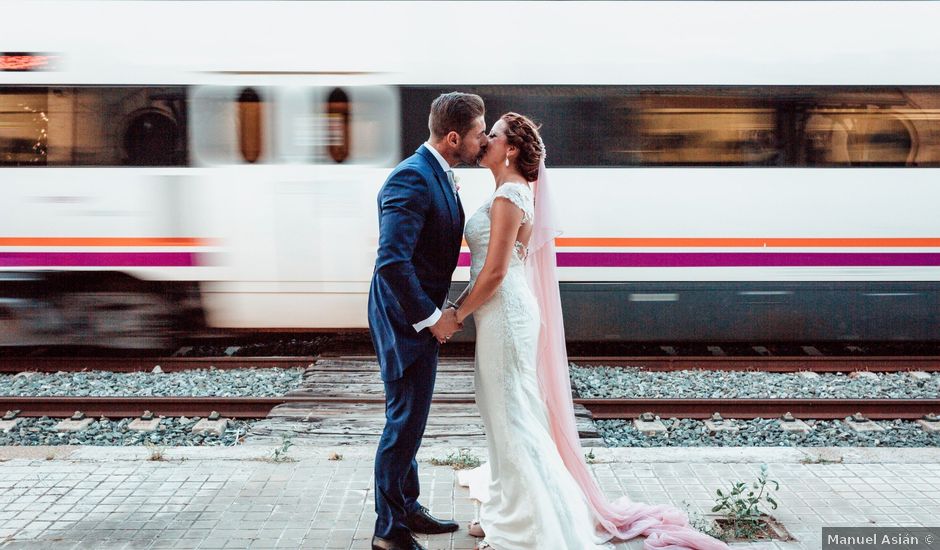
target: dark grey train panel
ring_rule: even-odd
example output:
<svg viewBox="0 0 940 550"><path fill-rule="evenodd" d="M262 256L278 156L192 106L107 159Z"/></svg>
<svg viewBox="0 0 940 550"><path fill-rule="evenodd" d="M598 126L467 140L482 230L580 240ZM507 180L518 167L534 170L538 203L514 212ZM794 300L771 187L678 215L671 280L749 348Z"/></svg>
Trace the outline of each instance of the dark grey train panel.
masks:
<svg viewBox="0 0 940 550"><path fill-rule="evenodd" d="M567 339L571 341L679 342L740 342L745 341L784 342L833 341L940 341L940 282L613 282L609 283L561 283L561 290ZM473 339L472 326L468 326L459 340ZM465 285L455 283L451 298L456 298Z"/></svg>

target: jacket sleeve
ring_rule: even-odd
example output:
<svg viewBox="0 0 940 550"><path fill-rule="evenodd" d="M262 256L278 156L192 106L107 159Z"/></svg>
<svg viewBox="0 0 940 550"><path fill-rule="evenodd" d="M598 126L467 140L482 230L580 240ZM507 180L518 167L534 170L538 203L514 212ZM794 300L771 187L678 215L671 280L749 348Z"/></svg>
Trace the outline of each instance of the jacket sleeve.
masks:
<svg viewBox="0 0 940 550"><path fill-rule="evenodd" d="M429 206L429 192L426 181L416 170L406 169L393 174L385 184L379 194L380 221L378 255L375 270L389 285L405 314L407 322L413 325L430 317L437 308L421 287L412 260L418 238L424 225Z"/></svg>

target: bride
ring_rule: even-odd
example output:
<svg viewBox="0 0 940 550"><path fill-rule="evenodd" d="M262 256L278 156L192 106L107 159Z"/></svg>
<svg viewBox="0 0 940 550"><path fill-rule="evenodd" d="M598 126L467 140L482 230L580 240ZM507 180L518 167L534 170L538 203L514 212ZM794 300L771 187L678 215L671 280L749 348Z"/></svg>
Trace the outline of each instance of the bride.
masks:
<svg viewBox="0 0 940 550"><path fill-rule="evenodd" d="M645 548L725 550L728 546L689 527L687 517L675 508L630 502L625 496L613 503L606 500L586 465L574 421L553 243L558 233L551 215L544 165L545 150L536 125L525 116L507 112L492 127L481 165L492 170L497 190L467 222L464 235L471 252L471 284L455 305L459 323L472 314L476 325L475 382L476 401L485 426L489 462L461 476L461 482L470 486L471 496L482 502L478 521L471 525L471 534L486 535L476 548L502 550L555 549L578 550L612 548L608 541L646 535Z"/></svg>

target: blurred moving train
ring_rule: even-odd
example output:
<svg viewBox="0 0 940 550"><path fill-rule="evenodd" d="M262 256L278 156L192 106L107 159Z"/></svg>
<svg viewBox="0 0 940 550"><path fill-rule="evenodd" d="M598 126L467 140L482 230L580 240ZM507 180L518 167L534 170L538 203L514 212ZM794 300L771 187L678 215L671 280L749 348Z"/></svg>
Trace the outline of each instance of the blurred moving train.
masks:
<svg viewBox="0 0 940 550"><path fill-rule="evenodd" d="M203 326L257 332L366 328L366 300L377 244L376 195L388 171L427 139L427 111L434 96L453 89L477 92L487 101L487 125L508 109L528 114L543 124L551 178L565 231L557 242L568 338L580 341L801 341L940 340L940 41L934 39L940 4L915 2L341 3L189 2L22 2L6 22L0 46L0 165L0 346L90 343L118 347L160 347L177 332ZM493 189L488 170L461 168L461 194L468 217ZM466 284L469 262L465 250L453 281L456 293Z"/></svg>

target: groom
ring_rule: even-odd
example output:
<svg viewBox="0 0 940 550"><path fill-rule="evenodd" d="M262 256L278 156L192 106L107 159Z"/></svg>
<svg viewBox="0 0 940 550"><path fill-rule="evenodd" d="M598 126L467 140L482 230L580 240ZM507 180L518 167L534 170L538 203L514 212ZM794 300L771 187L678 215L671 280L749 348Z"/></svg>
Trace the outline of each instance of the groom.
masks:
<svg viewBox="0 0 940 550"><path fill-rule="evenodd" d="M418 503L419 489L416 455L423 436L432 399L440 345L460 329L454 309L442 310L459 257L464 223L464 215L451 168L458 164L476 166L486 144L483 100L477 95L454 92L437 97L431 105L429 140L393 170L378 194L379 232L378 255L370 288L368 312L370 330L386 391L386 424L378 446L375 464L375 502L377 517L372 545L373 550L424 550L411 533L439 534L458 530L456 522L437 519Z"/></svg>

